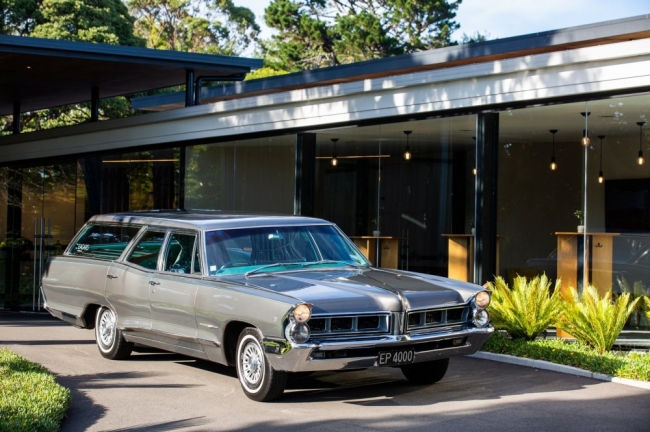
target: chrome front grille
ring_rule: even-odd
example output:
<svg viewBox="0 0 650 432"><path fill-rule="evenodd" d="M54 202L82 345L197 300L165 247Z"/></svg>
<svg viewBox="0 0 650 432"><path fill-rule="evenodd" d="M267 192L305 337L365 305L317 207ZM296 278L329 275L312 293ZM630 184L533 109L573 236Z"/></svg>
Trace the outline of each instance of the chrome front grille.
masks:
<svg viewBox="0 0 650 432"><path fill-rule="evenodd" d="M462 306L413 311L408 313L407 322L407 331L412 331L440 327L446 327L460 325L469 321L471 317L471 309L469 305Z"/></svg>
<svg viewBox="0 0 650 432"><path fill-rule="evenodd" d="M308 322L312 336L329 336L352 335L359 335L388 333L390 328L390 314L370 314L368 315L348 315L326 316L313 316Z"/></svg>

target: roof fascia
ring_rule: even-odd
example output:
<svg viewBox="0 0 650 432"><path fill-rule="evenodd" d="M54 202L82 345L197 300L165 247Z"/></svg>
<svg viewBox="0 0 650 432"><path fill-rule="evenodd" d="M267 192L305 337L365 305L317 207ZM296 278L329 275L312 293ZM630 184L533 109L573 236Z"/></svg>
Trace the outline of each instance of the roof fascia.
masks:
<svg viewBox="0 0 650 432"><path fill-rule="evenodd" d="M0 35L0 52L7 52L48 56L75 58L91 60L123 62L138 64L153 64L163 66L195 68L213 68L218 67L223 70L231 70L235 72L247 71L262 67L262 60L258 59L220 55L191 53L135 47L60 40L4 35Z"/></svg>
<svg viewBox="0 0 650 432"><path fill-rule="evenodd" d="M501 39L477 43L454 46L381 59L343 65L248 81L225 84L202 89L202 100L206 103L239 97L265 94L280 91L353 81L384 76L436 69L542 53L618 42L632 39L650 38L650 14L633 17ZM163 98L156 96L137 98L132 101L133 108L137 109L158 111L183 107L184 94L180 92L168 94Z"/></svg>

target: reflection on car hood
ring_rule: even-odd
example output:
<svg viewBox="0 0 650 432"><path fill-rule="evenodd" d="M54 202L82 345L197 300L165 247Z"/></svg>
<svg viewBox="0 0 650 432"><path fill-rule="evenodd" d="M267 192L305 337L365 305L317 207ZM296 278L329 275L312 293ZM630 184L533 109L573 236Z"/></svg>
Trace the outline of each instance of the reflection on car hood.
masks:
<svg viewBox="0 0 650 432"><path fill-rule="evenodd" d="M390 311L399 312L405 309L413 309L464 304L475 293L482 289L479 286L445 278L395 270L364 268L358 269L344 268L307 270L291 272L271 272L260 274L247 278L242 275L233 275L226 278L250 286L255 286L284 294L313 305L313 314L332 313L345 313L369 311Z"/></svg>

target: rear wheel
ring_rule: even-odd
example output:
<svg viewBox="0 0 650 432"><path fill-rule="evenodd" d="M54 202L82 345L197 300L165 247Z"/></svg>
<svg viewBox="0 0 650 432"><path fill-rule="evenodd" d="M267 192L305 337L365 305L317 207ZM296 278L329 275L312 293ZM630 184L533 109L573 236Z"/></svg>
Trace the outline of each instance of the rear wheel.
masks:
<svg viewBox="0 0 650 432"><path fill-rule="evenodd" d="M441 380L446 373L449 362L449 358L442 359L433 361L417 363L401 366L402 373L411 383L424 385L427 384L433 384Z"/></svg>
<svg viewBox="0 0 650 432"><path fill-rule="evenodd" d="M237 372L241 386L246 396L253 400L263 402L271 401L280 397L284 391L287 381L287 373L282 371L277 371L272 368L267 359L263 347L261 334L257 329L248 327L244 329L240 335L237 346Z"/></svg>
<svg viewBox="0 0 650 432"><path fill-rule="evenodd" d="M117 318L114 312L110 309L106 307L101 307L97 313L96 317L95 330L96 342L101 355L106 358L114 360L121 360L129 357L133 348L133 344L124 340L122 333L117 327Z"/></svg>

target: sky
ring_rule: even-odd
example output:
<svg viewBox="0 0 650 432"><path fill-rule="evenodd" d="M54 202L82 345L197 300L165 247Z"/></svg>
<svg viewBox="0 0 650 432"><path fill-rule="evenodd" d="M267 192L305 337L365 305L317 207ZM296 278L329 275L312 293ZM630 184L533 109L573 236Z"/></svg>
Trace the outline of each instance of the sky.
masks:
<svg viewBox="0 0 650 432"><path fill-rule="evenodd" d="M558 29L640 15L650 14L650 1L646 0L463 0L458 10L456 20L462 27L451 37L458 41L463 34L472 35L478 32L487 35L489 40ZM248 7L255 13L258 23L264 27L263 13L270 0L233 0L236 5ZM267 37L272 33L266 28L261 37Z"/></svg>

